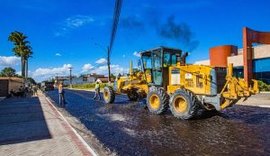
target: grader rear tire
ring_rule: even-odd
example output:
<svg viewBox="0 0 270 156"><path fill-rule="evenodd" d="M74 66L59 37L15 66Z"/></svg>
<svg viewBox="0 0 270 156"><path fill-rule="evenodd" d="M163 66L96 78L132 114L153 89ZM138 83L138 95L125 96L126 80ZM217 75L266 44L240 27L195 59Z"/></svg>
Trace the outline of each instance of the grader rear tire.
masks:
<svg viewBox="0 0 270 156"><path fill-rule="evenodd" d="M149 92L147 96L147 106L149 111L154 114L159 114L163 113L168 109L169 103L169 96L163 88L152 87Z"/></svg>
<svg viewBox="0 0 270 156"><path fill-rule="evenodd" d="M112 87L111 86L107 86L104 88L103 97L106 104L113 103L115 99L115 93Z"/></svg>
<svg viewBox="0 0 270 156"><path fill-rule="evenodd" d="M186 120L191 118L195 116L199 108L196 98L192 93L186 90L181 90L183 89L175 91L170 100L170 109L173 115L177 118Z"/></svg>

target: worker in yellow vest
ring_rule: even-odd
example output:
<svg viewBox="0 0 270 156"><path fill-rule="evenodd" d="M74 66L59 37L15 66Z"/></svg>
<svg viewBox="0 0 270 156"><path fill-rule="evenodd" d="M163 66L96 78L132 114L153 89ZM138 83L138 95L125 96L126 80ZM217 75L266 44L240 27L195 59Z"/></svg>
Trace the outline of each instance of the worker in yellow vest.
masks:
<svg viewBox="0 0 270 156"><path fill-rule="evenodd" d="M94 99L98 98L98 100L101 100L100 89L101 80L99 79L97 79L95 83L95 94L93 98Z"/></svg>

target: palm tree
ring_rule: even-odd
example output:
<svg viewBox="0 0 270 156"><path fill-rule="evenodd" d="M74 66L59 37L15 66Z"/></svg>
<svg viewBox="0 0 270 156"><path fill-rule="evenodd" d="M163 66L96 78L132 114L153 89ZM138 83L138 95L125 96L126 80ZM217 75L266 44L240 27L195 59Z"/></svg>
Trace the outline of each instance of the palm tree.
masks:
<svg viewBox="0 0 270 156"><path fill-rule="evenodd" d="M29 46L30 42L26 40L28 38L23 33L16 31L15 31L11 33L8 38L9 41L13 42L14 46L12 50L14 52L15 56L21 57L21 73L22 77L28 76L28 58L32 56L33 52L32 53L32 49L30 45Z"/></svg>

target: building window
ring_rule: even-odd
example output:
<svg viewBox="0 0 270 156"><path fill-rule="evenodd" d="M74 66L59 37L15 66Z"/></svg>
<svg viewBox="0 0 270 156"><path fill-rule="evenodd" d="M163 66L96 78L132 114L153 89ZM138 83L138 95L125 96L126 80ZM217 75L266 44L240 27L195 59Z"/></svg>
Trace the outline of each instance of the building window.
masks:
<svg viewBox="0 0 270 156"><path fill-rule="evenodd" d="M269 72L270 70L270 58L265 58L263 59L259 59L253 60L253 72Z"/></svg>
<svg viewBox="0 0 270 156"><path fill-rule="evenodd" d="M259 59L253 60L253 70L254 78L258 80L260 80L266 83L270 84L270 58L262 58L264 59Z"/></svg>
<svg viewBox="0 0 270 156"><path fill-rule="evenodd" d="M233 75L238 78L243 78L244 76L243 67L241 66L237 67L234 67L233 70Z"/></svg>

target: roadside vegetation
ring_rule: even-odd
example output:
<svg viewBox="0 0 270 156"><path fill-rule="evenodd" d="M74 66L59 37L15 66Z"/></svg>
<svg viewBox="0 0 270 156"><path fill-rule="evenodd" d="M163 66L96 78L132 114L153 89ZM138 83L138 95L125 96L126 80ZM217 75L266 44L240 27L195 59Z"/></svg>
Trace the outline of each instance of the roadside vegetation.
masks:
<svg viewBox="0 0 270 156"><path fill-rule="evenodd" d="M13 77L24 78L20 75L16 74L16 70L10 67L6 67L0 71L0 77ZM29 77L27 77L27 80L32 84L37 84L33 78Z"/></svg>
<svg viewBox="0 0 270 156"><path fill-rule="evenodd" d="M95 88L95 83L86 83L84 84L74 84L73 83L72 88L79 89L83 89L90 90ZM106 85L107 87L108 83L101 83L100 87L101 87L102 90Z"/></svg>
<svg viewBox="0 0 270 156"><path fill-rule="evenodd" d="M16 70L10 67L5 67L7 68L2 69L0 73L0 77L18 77L17 73L16 75Z"/></svg>
<svg viewBox="0 0 270 156"><path fill-rule="evenodd" d="M270 91L270 85L265 83L262 81L258 81L259 85L259 90L262 91Z"/></svg>

